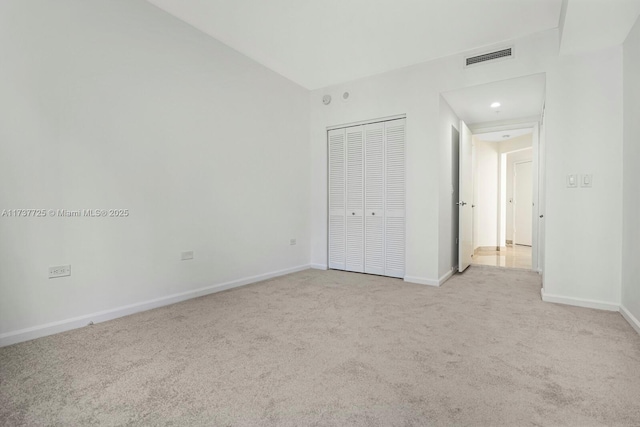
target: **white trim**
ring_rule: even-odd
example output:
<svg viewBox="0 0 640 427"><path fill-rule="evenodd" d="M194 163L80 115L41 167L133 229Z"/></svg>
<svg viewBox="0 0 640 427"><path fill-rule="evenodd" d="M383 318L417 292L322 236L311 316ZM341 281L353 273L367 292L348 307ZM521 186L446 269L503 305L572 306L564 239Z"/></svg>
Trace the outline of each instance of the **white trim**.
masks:
<svg viewBox="0 0 640 427"><path fill-rule="evenodd" d="M401 119L406 119L406 112L405 114L401 114L389 116L373 119L364 120L342 124L335 125L329 126L326 129L327 132L331 130L341 129L351 127L369 124L389 121Z"/></svg>
<svg viewBox="0 0 640 427"><path fill-rule="evenodd" d="M622 305L620 305L620 311L621 315L625 318L637 333L640 334L640 320L639 320L627 309Z"/></svg>
<svg viewBox="0 0 640 427"><path fill-rule="evenodd" d="M176 303L190 299L234 288L311 268L308 264L235 280L219 284L171 295L103 311L45 324L6 333L0 335L0 347L6 346L58 333L86 326L89 322L98 323L118 318L140 312Z"/></svg>
<svg viewBox="0 0 640 427"><path fill-rule="evenodd" d="M440 286L439 281L437 280L423 278L412 276L405 276L403 280L406 282L411 283L424 285L433 286Z"/></svg>
<svg viewBox="0 0 640 427"><path fill-rule="evenodd" d="M537 116L493 122L481 122L468 125L473 134L495 132L522 129L533 129L538 123L540 118Z"/></svg>
<svg viewBox="0 0 640 427"><path fill-rule="evenodd" d="M452 269L450 271L446 273L441 277L440 278L438 282L439 282L439 286L446 282L448 279L452 277L456 270Z"/></svg>
<svg viewBox="0 0 640 427"><path fill-rule="evenodd" d="M328 268L327 264L310 264L309 267L313 269L324 270L328 270Z"/></svg>
<svg viewBox="0 0 640 427"><path fill-rule="evenodd" d="M424 285L439 287L445 282L454 274L455 270L451 270L445 274L437 280L431 279L412 276L405 276L403 280L406 282Z"/></svg>
<svg viewBox="0 0 640 427"><path fill-rule="evenodd" d="M611 311L619 311L620 308L619 304L608 302L578 298L555 295L546 293L542 287L541 290L542 301L569 305Z"/></svg>

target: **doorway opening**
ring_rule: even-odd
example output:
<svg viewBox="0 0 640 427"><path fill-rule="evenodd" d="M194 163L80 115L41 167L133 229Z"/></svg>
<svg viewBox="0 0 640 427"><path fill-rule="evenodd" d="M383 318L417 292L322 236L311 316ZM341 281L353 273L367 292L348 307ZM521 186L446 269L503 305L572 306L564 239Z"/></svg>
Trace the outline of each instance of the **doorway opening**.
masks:
<svg viewBox="0 0 640 427"><path fill-rule="evenodd" d="M451 270L462 272L471 264L533 270L541 273L544 242L541 205L544 199L543 188L544 177L543 158L539 154L544 151L543 115L547 76L543 73L445 92L441 94L441 122L451 129L447 136L451 142Z"/></svg>
<svg viewBox="0 0 640 427"><path fill-rule="evenodd" d="M533 146L534 128L526 128L473 134L474 162L474 254L472 260L472 264L515 268L532 269L533 265L533 194Z"/></svg>

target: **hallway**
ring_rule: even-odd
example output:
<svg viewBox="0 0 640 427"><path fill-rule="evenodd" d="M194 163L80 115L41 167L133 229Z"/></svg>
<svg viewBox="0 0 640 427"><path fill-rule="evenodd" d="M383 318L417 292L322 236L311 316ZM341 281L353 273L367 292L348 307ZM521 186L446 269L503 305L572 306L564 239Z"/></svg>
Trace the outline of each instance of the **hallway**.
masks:
<svg viewBox="0 0 640 427"><path fill-rule="evenodd" d="M494 250L479 249L474 253L472 263L476 265L487 265L491 266L515 268L528 269L532 269L532 249L530 246L516 245L507 245L507 246L498 251Z"/></svg>

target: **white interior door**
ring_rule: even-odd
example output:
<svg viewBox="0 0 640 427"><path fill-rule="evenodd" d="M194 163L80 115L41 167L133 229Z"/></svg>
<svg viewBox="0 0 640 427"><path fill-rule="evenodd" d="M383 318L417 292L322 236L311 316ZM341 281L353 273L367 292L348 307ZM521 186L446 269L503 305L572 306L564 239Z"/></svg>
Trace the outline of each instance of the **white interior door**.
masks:
<svg viewBox="0 0 640 427"><path fill-rule="evenodd" d="M515 163L514 174L514 201L515 205L514 232L514 244L532 246L532 204L533 200L532 195L532 162Z"/></svg>
<svg viewBox="0 0 640 427"><path fill-rule="evenodd" d="M543 287L544 285L544 271L545 237L545 223L544 219L545 209L546 180L545 163L545 153L546 147L545 138L546 138L544 125L544 121L540 126L539 139L539 144L538 167L539 171L538 180L539 184L538 189L538 212L534 212L534 224L536 221L536 216L537 214L538 231L537 250L538 256L537 261L538 271L542 273L543 277ZM544 117L544 110L543 112L543 119Z"/></svg>
<svg viewBox="0 0 640 427"><path fill-rule="evenodd" d="M384 156L384 123L380 122L364 126L365 142L365 211L364 215L365 225L365 273L384 275L385 271L384 267L385 253L384 198L385 181Z"/></svg>
<svg viewBox="0 0 640 427"><path fill-rule="evenodd" d="M346 129L346 264L345 269L349 271L360 272L364 272L364 220L363 216L364 194L364 143L363 126L356 126Z"/></svg>
<svg viewBox="0 0 640 427"><path fill-rule="evenodd" d="M462 272L471 264L473 253L473 213L472 209L473 191L472 148L472 136L471 132L465 123L461 120L460 125L459 175L459 199L458 203L459 215L459 244L458 248L459 254L458 271Z"/></svg>
<svg viewBox="0 0 640 427"><path fill-rule="evenodd" d="M346 241L345 208L345 138L345 129L336 129L328 132L329 170L329 223L328 250L329 268L345 270L345 257L346 253L345 248Z"/></svg>

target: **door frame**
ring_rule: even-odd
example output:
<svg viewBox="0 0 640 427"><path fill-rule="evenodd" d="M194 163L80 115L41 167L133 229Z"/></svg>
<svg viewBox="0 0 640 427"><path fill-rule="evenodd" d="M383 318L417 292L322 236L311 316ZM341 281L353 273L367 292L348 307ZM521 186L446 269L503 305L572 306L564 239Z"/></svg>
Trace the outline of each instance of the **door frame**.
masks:
<svg viewBox="0 0 640 427"><path fill-rule="evenodd" d="M459 207L456 205L459 200L459 166L460 144L460 130L451 124L452 175L452 192L451 196L452 218L452 255L451 266L452 270L457 272L459 267L459 255L458 251L459 239Z"/></svg>

